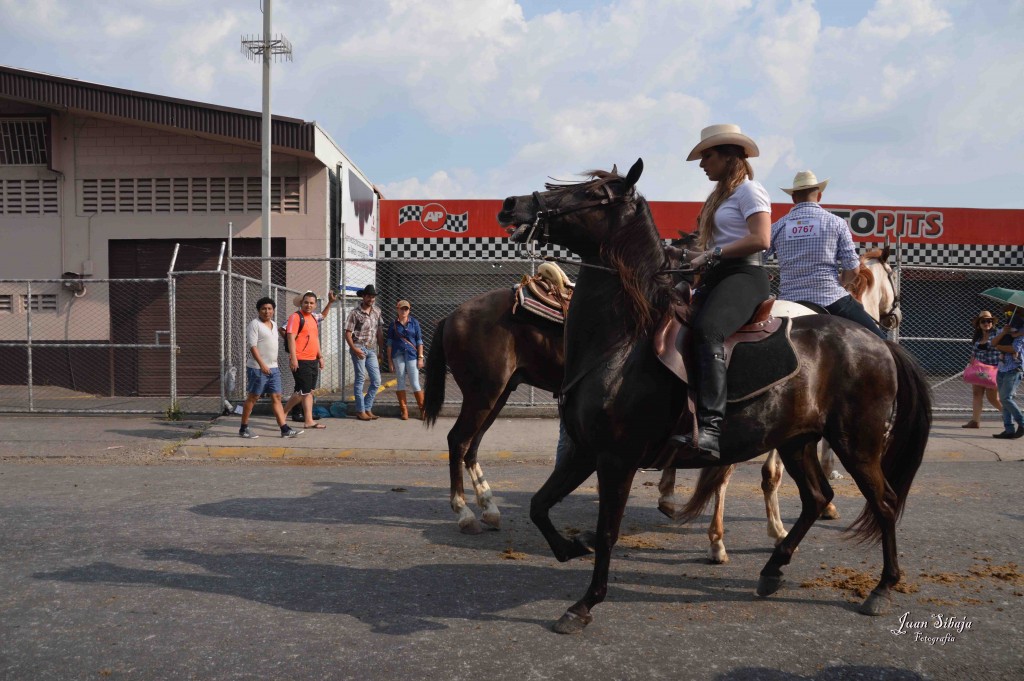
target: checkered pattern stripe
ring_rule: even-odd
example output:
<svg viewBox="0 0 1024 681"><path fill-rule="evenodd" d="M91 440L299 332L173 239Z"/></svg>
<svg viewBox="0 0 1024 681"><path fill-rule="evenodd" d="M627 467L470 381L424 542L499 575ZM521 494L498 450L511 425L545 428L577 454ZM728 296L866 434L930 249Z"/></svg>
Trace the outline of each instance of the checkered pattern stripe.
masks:
<svg viewBox="0 0 1024 681"><path fill-rule="evenodd" d="M524 257L522 246L502 238L483 238L475 237L454 239L436 238L400 238L382 239L380 243L380 258L453 259L519 259ZM555 246L548 246L538 249L542 254L570 258L574 257L568 250Z"/></svg>
<svg viewBox="0 0 1024 681"><path fill-rule="evenodd" d="M522 246L501 238L386 238L381 240L380 258L464 259L517 259L523 257ZM1018 245L957 245L912 243L902 245L901 262L906 265L939 265L972 267L1019 269L1024 267L1024 248ZM566 249L556 246L548 246L540 249L543 254L561 257L574 258ZM855 248L859 254L870 248L882 248L884 242L855 242ZM776 259L772 258L768 261L773 264Z"/></svg>

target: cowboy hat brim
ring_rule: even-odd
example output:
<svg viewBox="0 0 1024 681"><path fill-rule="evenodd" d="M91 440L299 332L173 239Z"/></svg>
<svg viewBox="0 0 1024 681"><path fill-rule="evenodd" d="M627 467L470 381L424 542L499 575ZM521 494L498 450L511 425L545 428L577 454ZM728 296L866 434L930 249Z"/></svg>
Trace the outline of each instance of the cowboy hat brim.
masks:
<svg viewBox="0 0 1024 681"><path fill-rule="evenodd" d="M791 196L796 192L811 189L818 189L823 192L829 181L829 179L825 179L815 184L811 184L803 186L788 188L780 188L782 191Z"/></svg>
<svg viewBox="0 0 1024 681"><path fill-rule="evenodd" d="M701 140L690 152L685 160L692 161L700 159L703 151L710 148L723 145L736 145L742 147L749 158L755 157L759 156L759 150L755 142L747 136L741 133L728 132L713 135Z"/></svg>

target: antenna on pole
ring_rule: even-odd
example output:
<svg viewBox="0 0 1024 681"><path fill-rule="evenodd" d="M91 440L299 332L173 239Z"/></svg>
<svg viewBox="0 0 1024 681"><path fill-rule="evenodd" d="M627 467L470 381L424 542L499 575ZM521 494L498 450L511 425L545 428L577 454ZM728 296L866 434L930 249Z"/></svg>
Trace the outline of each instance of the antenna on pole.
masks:
<svg viewBox="0 0 1024 681"><path fill-rule="evenodd" d="M243 36L241 43L242 53L252 61L263 61L261 145L262 157L262 200L261 204L262 220L262 284L265 296L270 294L271 280L271 218L270 214L271 196L270 184L271 180L271 61L292 61L292 44L282 35L273 35L271 30L272 18L272 0L262 0L263 22L263 36Z"/></svg>

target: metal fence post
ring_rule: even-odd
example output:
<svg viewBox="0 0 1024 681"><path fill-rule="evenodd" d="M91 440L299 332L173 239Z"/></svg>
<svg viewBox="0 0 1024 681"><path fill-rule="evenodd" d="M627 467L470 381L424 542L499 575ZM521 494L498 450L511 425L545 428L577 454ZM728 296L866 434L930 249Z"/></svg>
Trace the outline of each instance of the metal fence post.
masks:
<svg viewBox="0 0 1024 681"><path fill-rule="evenodd" d="M27 282L26 314L27 326L27 374L28 402L29 410L31 413L34 409L33 374L32 353L32 293L31 282Z"/></svg>
<svg viewBox="0 0 1024 681"><path fill-rule="evenodd" d="M247 342L244 335L242 337L242 351L240 357L239 372L238 376L240 380L244 381L247 356L249 352L249 348L245 346ZM241 282L242 311L248 309L248 300L247 295L248 287L246 282ZM270 297L276 301L277 296L276 291L276 287L271 286ZM247 328L244 322L245 317L243 311L243 328ZM275 301L275 324L276 322L276 303ZM236 379L236 387L239 382ZM243 387L243 395L245 389Z"/></svg>
<svg viewBox="0 0 1024 681"><path fill-rule="evenodd" d="M226 401L226 377L228 366L225 353L225 340L226 332L229 332L230 322L226 313L225 304L225 273L221 270L219 274L220 281L219 304L221 319L221 332L219 335L219 358L218 371L220 375L220 406L223 410L223 406Z"/></svg>
<svg viewBox="0 0 1024 681"><path fill-rule="evenodd" d="M177 387L176 383L177 353L176 312L176 282L173 274L169 271L168 279L169 320L170 332L170 393L171 409L177 409Z"/></svg>
<svg viewBox="0 0 1024 681"><path fill-rule="evenodd" d="M347 297L348 293L347 289L346 254L344 247L344 224L342 224L342 248L340 268L341 272L341 314L339 314L341 353L339 364L339 391L342 396L342 400L344 403L346 382L347 362L347 344L344 338L344 328L347 321L346 317L348 313L347 306Z"/></svg>

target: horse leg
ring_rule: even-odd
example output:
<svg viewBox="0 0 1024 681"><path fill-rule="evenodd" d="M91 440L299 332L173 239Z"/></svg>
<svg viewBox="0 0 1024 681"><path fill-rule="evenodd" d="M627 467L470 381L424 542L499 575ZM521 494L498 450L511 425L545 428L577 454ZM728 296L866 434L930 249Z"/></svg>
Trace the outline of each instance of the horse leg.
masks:
<svg viewBox="0 0 1024 681"><path fill-rule="evenodd" d="M600 498L595 547L594 568L590 585L584 596L566 611L553 627L557 633L568 634L580 633L593 619L591 609L606 598L611 551L618 538L622 518L635 472L634 468L626 470L602 467L597 471L600 485Z"/></svg>
<svg viewBox="0 0 1024 681"><path fill-rule="evenodd" d="M873 616L886 614L891 606L890 588L901 580L901 572L898 564L896 540L896 521L897 495L887 481L876 457L871 463L856 465L847 464L848 458L844 456L845 451L840 449L838 453L846 466L848 472L854 480L865 497L868 509L875 519L881 531L881 541L883 552L883 567L879 582L859 608L860 613Z"/></svg>
<svg viewBox="0 0 1024 681"><path fill-rule="evenodd" d="M788 535L782 523L778 495L783 469L779 455L776 450L772 450L764 462L761 472L762 478L761 487L764 497L766 512L768 536L775 540L775 547Z"/></svg>
<svg viewBox="0 0 1024 681"><path fill-rule="evenodd" d="M821 464L822 470L827 479L832 480L842 479L844 477L835 468L835 460L832 449L827 440L822 440L821 455ZM823 519L839 519L840 515L837 509L833 503L830 501L820 516Z"/></svg>
<svg viewBox="0 0 1024 681"><path fill-rule="evenodd" d="M725 494L731 477L735 469L735 465L729 465L719 486L715 491L715 499L714 512L708 530L708 535L710 543L708 557L708 561L713 564L724 564L730 561L724 543L724 506Z"/></svg>
<svg viewBox="0 0 1024 681"><path fill-rule="evenodd" d="M482 509L481 522L490 529L497 530L500 526L500 512L493 498L492 490L484 477L482 469L477 459L477 453L479 445L484 435L505 405L512 389L508 385L496 401L477 431L466 454L465 463L475 493L477 505Z"/></svg>
<svg viewBox="0 0 1024 681"><path fill-rule="evenodd" d="M677 520L676 516L679 510L678 503L675 496L676 469L669 467L663 469L661 477L658 484L659 496L657 507L659 511L672 520Z"/></svg>
<svg viewBox="0 0 1024 681"><path fill-rule="evenodd" d="M466 534L480 534L482 529L475 515L465 502L462 468L464 464L468 468L475 463L475 445L479 444L482 434L479 430L492 410L474 408L469 397L465 396L458 418L448 434L450 483L451 489L451 508L458 516L458 524L461 531ZM475 487L478 483L471 471L471 477ZM478 479L483 479L481 470ZM467 457L472 451L472 459Z"/></svg>
<svg viewBox="0 0 1024 681"><path fill-rule="evenodd" d="M560 563L592 553L593 533L580 534L570 540L564 537L555 527L550 518L549 510L577 488L595 471L593 460L574 454L555 468L542 486L531 499L530 517L547 541L555 557Z"/></svg>
<svg viewBox="0 0 1024 681"><path fill-rule="evenodd" d="M786 469L798 486L802 504L801 512L796 522L788 534L776 547L766 565L761 572L757 588L757 595L763 597L773 594L779 589L782 583L782 566L788 565L798 545L832 497L833 493L821 471L817 456L817 442L812 442L802 445L793 445L786 443L778 449Z"/></svg>

